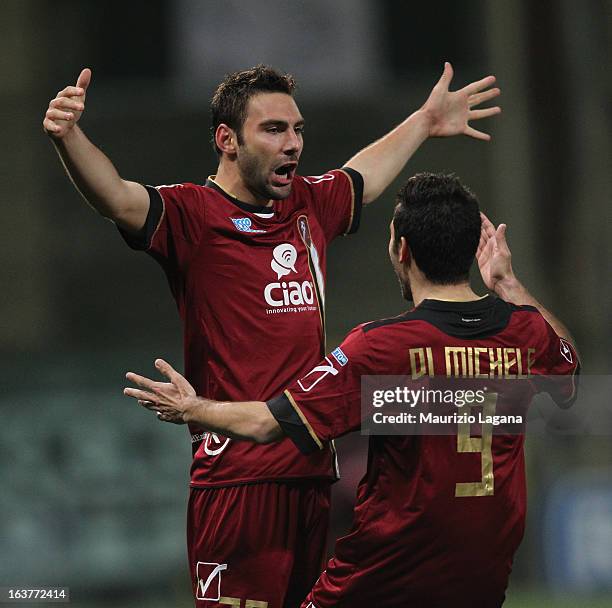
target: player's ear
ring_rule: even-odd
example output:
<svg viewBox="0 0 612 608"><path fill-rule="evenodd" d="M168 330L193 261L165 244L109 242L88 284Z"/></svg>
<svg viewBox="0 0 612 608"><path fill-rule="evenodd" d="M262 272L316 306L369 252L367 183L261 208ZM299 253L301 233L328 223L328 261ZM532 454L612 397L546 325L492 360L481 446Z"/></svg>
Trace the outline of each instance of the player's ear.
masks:
<svg viewBox="0 0 612 608"><path fill-rule="evenodd" d="M217 146L221 151L223 153L230 155L235 155L237 147L237 138L235 132L227 125L221 122L218 126L215 132L215 142Z"/></svg>
<svg viewBox="0 0 612 608"><path fill-rule="evenodd" d="M399 262L403 264L410 263L412 257L406 238L402 236L400 239L398 254L399 258Z"/></svg>

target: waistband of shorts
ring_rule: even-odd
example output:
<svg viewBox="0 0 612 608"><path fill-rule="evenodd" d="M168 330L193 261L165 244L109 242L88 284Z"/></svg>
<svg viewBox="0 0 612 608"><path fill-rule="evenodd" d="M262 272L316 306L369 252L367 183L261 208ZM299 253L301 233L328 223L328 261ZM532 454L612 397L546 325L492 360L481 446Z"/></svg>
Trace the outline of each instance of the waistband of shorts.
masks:
<svg viewBox="0 0 612 608"><path fill-rule="evenodd" d="M192 489L209 489L260 484L301 484L306 485L329 484L335 483L338 479L332 476L322 476L320 477L292 477L256 478L240 479L215 482L195 482L191 481L188 486Z"/></svg>

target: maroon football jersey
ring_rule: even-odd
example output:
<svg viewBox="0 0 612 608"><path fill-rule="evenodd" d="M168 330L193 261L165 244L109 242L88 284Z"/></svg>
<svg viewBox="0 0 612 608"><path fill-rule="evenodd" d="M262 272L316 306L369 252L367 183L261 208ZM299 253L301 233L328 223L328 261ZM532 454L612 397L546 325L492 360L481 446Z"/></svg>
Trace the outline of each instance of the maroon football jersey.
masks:
<svg viewBox="0 0 612 608"><path fill-rule="evenodd" d="M355 232L359 223L363 182L360 174L348 168L313 177L295 177L290 197L264 208L240 202L209 178L204 186L187 183L148 188L151 204L145 227L138 237L123 234L131 248L144 249L163 266L183 322L185 375L199 395L220 401L266 400L278 394L293 379L314 365L324 355L325 317L324 312L327 244L338 235ZM194 457L191 473L191 484L200 488L256 481L310 477L331 479L335 477L335 454L331 442L324 449L305 458L289 439L274 445L257 445L250 442L234 441L191 426Z"/></svg>
<svg viewBox="0 0 612 608"><path fill-rule="evenodd" d="M502 603L513 556L524 531L526 500L522 434L502 435L486 433L480 424L480 434L469 428L451 435L371 436L367 472L359 485L352 531L337 542L335 555L308 598L317 608L332 606L496 606ZM535 307L513 305L489 296L474 302L423 301L417 308L398 317L362 325L352 331L339 348L268 405L278 422L305 454L318 450L331 439L361 428L361 375L393 375L520 379L525 407L541 386L541 376L562 376L566 379L550 387L557 402L566 402L574 397L577 357L572 345L559 338Z"/></svg>

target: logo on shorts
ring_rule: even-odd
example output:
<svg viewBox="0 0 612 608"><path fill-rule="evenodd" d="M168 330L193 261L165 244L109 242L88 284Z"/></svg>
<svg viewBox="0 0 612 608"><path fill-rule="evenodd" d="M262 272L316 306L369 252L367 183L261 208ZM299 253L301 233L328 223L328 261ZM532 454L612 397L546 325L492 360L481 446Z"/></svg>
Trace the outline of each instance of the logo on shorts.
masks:
<svg viewBox="0 0 612 608"><path fill-rule="evenodd" d="M563 357L571 364L573 364L573 359L571 349L569 345L565 340L561 339L560 340L560 352Z"/></svg>
<svg viewBox="0 0 612 608"><path fill-rule="evenodd" d="M322 364L317 366L305 376L302 379L298 380L298 384L304 392L309 392L321 381L330 374L336 376L339 372L339 370L335 369L334 365L330 358L326 356L325 361L329 364L327 365Z"/></svg>
<svg viewBox="0 0 612 608"><path fill-rule="evenodd" d="M196 599L203 600L219 601L221 594L221 575L222 571L227 570L227 564L211 563L198 561L196 565L196 576L197 582L196 595Z"/></svg>
<svg viewBox="0 0 612 608"><path fill-rule="evenodd" d="M252 220L249 218L230 218L234 225L237 230L242 232L251 233L265 233L266 231L262 229L256 229L252 228Z"/></svg>

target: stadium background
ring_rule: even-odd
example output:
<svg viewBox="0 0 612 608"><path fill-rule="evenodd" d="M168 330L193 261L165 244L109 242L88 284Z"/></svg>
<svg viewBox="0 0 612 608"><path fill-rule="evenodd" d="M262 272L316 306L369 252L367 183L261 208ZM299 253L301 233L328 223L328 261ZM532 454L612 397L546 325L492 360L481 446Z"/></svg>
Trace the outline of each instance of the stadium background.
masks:
<svg viewBox="0 0 612 608"><path fill-rule="evenodd" d="M507 221L516 269L533 292L571 327L580 343L585 373L608 374L611 367L611 111L612 2L603 0L414 2L386 0L201 0L132 2L80 0L4 0L0 7L0 55L3 145L0 154L3 251L0 345L2 356L0 455L0 586L68 585L78 607L189 606L183 531L189 451L185 428L160 424L121 395L127 368L150 373L156 355L182 365L179 321L162 273L148 257L130 252L112 227L85 206L66 178L40 124L49 99L88 66L94 70L82 127L108 153L124 177L149 183L202 182L217 164L209 143L207 99L224 73L264 61L295 74L299 82L298 102L308 123L301 173L314 175L336 166L419 107L447 59L455 66L455 88L487 73L497 74L504 114L485 125L495 138L489 145L463 138L428 141L381 200L364 212L359 235L334 244L330 255L328 297L329 345L335 344L355 323L399 313L404 307L386 255L388 222L399 181L420 170L454 170L476 191L494 222ZM558 436L552 433L528 439L529 516L526 537L517 557L507 606L608 606L612 604L612 427L597 437ZM355 436L339 442L344 479L335 489L333 536L348 529L355 484L364 466L365 439Z"/></svg>

